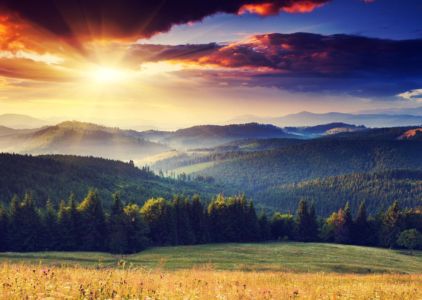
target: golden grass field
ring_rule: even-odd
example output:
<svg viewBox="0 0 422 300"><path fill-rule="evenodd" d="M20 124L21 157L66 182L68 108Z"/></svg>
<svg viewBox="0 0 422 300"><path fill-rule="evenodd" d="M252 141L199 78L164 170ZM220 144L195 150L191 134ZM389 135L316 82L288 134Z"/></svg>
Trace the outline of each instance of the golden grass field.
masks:
<svg viewBox="0 0 422 300"><path fill-rule="evenodd" d="M72 267L50 267L39 265L1 263L0 268L0 299L228 299L380 299L409 300L422 299L422 275L395 275L391 274L361 275L322 273L251 272L227 271L218 271L211 268L199 268L187 270L169 271L123 268L107 268L103 269Z"/></svg>
<svg viewBox="0 0 422 300"><path fill-rule="evenodd" d="M312 243L282 243L244 244L218 244L153 248L131 255L113 255L108 253L74 252L0 253L0 299L195 299L367 299L422 300L422 252L416 251L412 254L406 251L344 245Z"/></svg>

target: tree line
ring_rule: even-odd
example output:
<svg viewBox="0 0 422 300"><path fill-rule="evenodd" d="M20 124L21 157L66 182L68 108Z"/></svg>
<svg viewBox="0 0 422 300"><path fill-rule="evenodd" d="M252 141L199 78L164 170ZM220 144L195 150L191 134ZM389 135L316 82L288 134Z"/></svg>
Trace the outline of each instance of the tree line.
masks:
<svg viewBox="0 0 422 300"><path fill-rule="evenodd" d="M0 206L0 251L108 251L114 253L134 253L151 246L184 245L231 242L257 242L277 240L290 240L306 242L332 242L336 243L417 249L422 248L422 209L400 209L398 202L394 202L388 209L373 216L368 216L364 201L360 205L357 213L353 216L349 203L326 218L318 217L315 212L315 206L303 200L299 202L296 214L284 214L277 212L270 216L264 213L257 214L252 201L247 200L244 195L225 197L221 193L205 204L198 196L188 197L174 196L172 200L161 198L152 198L140 206L136 204L124 204L118 194L114 194L112 206L108 209L104 209L100 196L95 190L91 190L83 200L79 203L72 194L67 201L63 201L56 208L50 200L41 208L36 206L31 194L27 193L21 200L15 196L8 206Z"/></svg>

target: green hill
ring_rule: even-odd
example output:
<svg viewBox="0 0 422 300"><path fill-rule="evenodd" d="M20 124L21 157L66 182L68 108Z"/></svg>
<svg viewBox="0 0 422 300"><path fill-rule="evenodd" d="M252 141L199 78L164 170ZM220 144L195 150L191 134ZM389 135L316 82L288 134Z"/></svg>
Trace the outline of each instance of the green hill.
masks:
<svg viewBox="0 0 422 300"><path fill-rule="evenodd" d="M272 207L281 207L294 211L300 199L306 199L316 204L317 213L321 215L326 215L332 212L332 210L338 208L348 200L353 210L356 211L361 201L365 201L368 211L374 213L380 210L384 210L396 200L399 200L402 207L413 207L422 206L422 171L398 170L390 171L371 173L356 173L311 180L271 187L261 193L257 198L262 199L261 204Z"/></svg>
<svg viewBox="0 0 422 300"><path fill-rule="evenodd" d="M147 168L140 169L129 163L90 157L68 156L63 155L33 156L10 154L0 154L0 202L8 202L14 194L21 195L26 192L31 192L37 204L44 205L45 201L49 198L56 203L62 199L67 199L72 191L78 199L82 199L90 188L96 188L107 206L110 202L112 193L119 192L124 201L142 203L149 198L154 196L170 197L176 193L190 195L198 193L208 197L218 192L216 187L204 183L192 182L184 182L158 177Z"/></svg>
<svg viewBox="0 0 422 300"><path fill-rule="evenodd" d="M152 167L165 170L190 173L194 176L212 177L218 182L227 187L239 192L245 192L254 199L256 203L263 204L272 208L287 210L297 208L297 197L285 199L284 194L279 196L268 194L269 190L285 185L320 179L357 173L370 173L404 169L422 171L422 142L414 140L398 140L397 138L406 128L368 131L363 131L358 133L342 134L338 137L322 138L313 140L281 143L273 142L276 146L265 145L266 150L260 150L260 144L253 143L249 144L248 151L237 149L233 151L220 151L188 155L171 158L166 161L159 162ZM348 193L352 194L353 190L345 190L337 199L332 193L328 200L324 199L325 194L320 192L314 200L323 205L330 211L344 205L345 200L350 198ZM379 203L387 199L387 204L393 196L398 196L397 200L401 201L403 190L406 204L415 203L418 199L405 199L407 186L403 185L395 185L396 190L384 186L390 196L378 198ZM352 178L343 178L342 185L347 186ZM413 192L407 196L419 196ZM352 138L355 134L360 138ZM258 149L256 152L250 149ZM354 196L362 196L362 193Z"/></svg>

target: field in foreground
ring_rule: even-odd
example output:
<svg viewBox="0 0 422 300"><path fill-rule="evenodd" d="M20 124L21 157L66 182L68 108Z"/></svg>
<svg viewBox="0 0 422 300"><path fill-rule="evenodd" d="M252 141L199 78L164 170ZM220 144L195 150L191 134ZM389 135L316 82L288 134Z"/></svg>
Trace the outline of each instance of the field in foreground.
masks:
<svg viewBox="0 0 422 300"><path fill-rule="evenodd" d="M152 248L137 254L122 256L103 253L53 252L25 253L0 253L0 262L39 264L61 266L77 265L85 267L117 267L123 263L127 267L168 270L177 270L207 267L214 270L261 271L288 272L323 272L346 273L415 273L422 274L422 252L416 252L412 255L406 251L333 244L307 243L264 243L262 244L221 244Z"/></svg>
<svg viewBox="0 0 422 300"><path fill-rule="evenodd" d="M217 271L197 268L189 270L168 271L137 269L121 269L109 268L103 269L72 267L45 267L38 265L11 264L3 263L0 267L0 299L228 299L386 299L422 299L422 275L397 275L388 274L364 275L309 273L259 272Z"/></svg>

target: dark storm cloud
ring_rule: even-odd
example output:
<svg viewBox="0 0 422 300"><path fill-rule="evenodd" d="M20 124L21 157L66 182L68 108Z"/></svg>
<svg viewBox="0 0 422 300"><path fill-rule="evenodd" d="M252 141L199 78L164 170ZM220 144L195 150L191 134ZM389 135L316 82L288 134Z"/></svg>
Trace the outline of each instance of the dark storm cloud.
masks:
<svg viewBox="0 0 422 300"><path fill-rule="evenodd" d="M200 75L215 80L223 80L236 84L243 84L275 87L300 92L330 92L341 93L345 92L356 96L387 97L412 89L421 88L422 82L422 40L406 40L400 41L376 39L357 36L341 35L326 36L314 34L301 33L291 34L275 34L255 35L245 41L224 45L188 45L174 46L152 45L138 45L133 53L142 53L142 60L148 60L148 52L151 60L177 60L190 62L200 65L219 67L214 71L208 71Z"/></svg>
<svg viewBox="0 0 422 300"><path fill-rule="evenodd" d="M275 34L257 35L244 42L232 44L224 47L201 59L200 62L204 64L213 64L231 68L256 68L265 67L291 75L348 76L364 75L393 76L407 76L422 75L422 40L413 40L395 41L345 35L338 35L326 36L306 33L286 34Z"/></svg>
<svg viewBox="0 0 422 300"><path fill-rule="evenodd" d="M248 12L263 15L275 14L282 11L289 12L309 12L331 0L121 0L117 1L107 0L40 0L36 1L10 0L0 0L0 9L5 13L17 14L22 18L46 29L60 36L70 38L93 38L110 37L117 38L140 37L149 37L159 32L168 31L174 24L182 24L201 20L205 17L219 12L224 13L236 14Z"/></svg>

